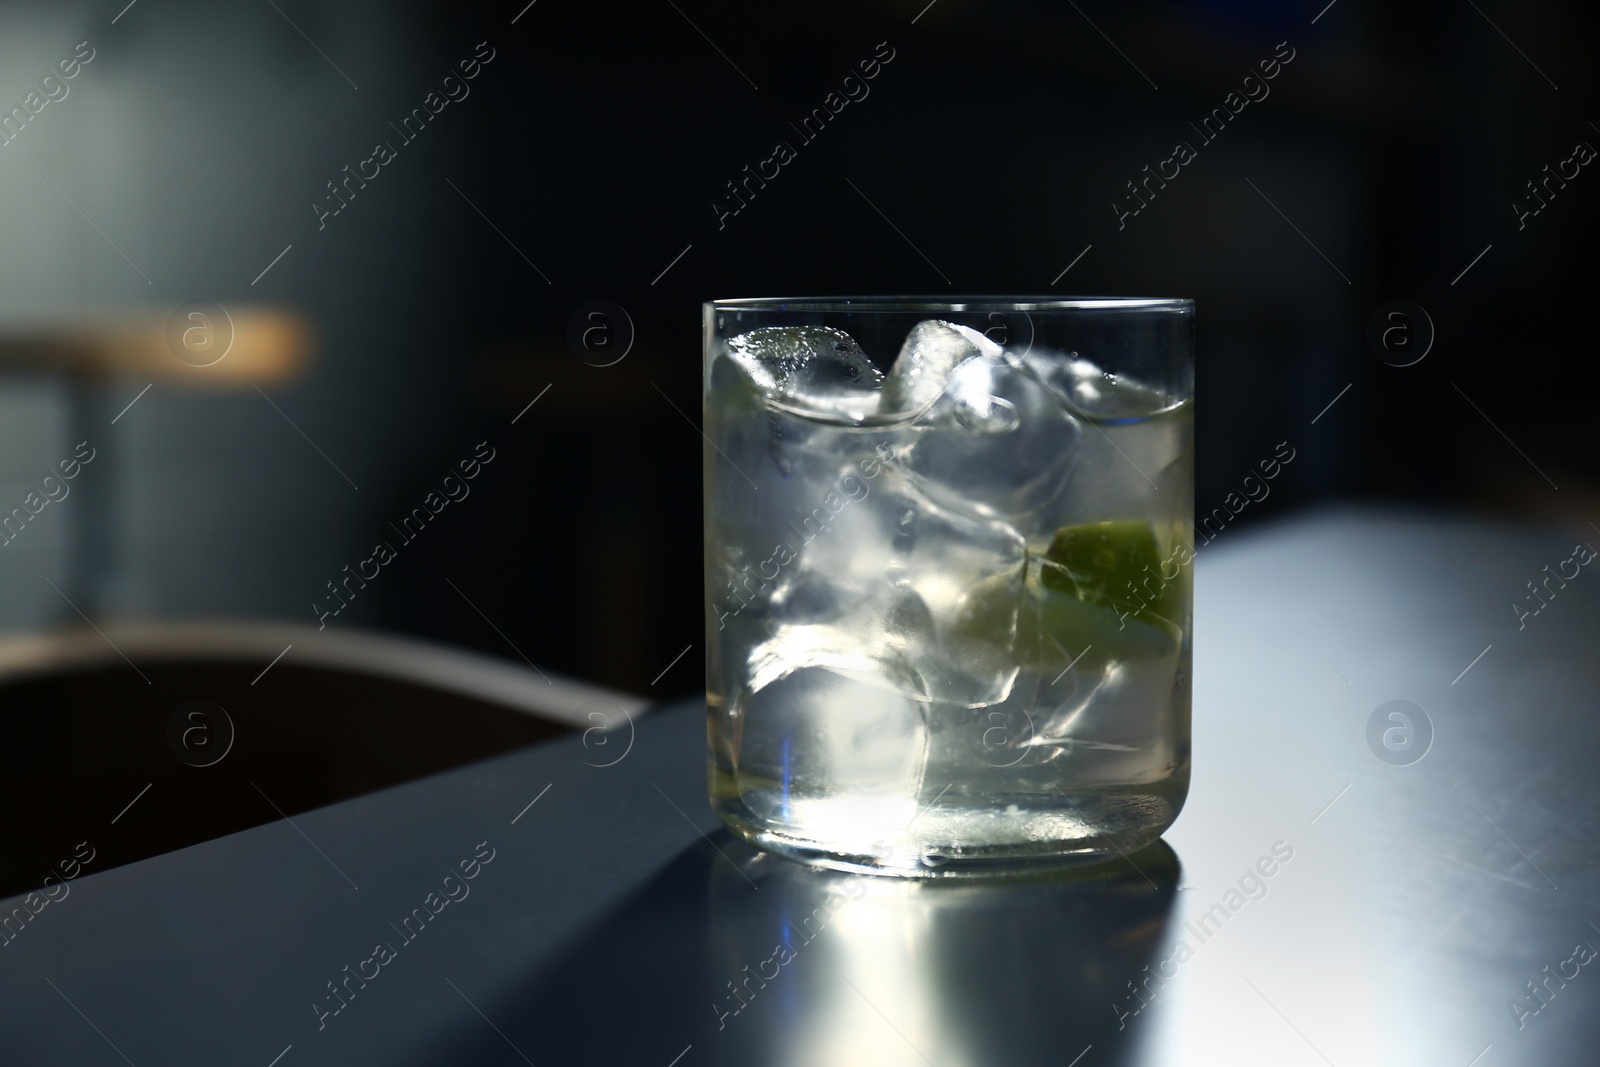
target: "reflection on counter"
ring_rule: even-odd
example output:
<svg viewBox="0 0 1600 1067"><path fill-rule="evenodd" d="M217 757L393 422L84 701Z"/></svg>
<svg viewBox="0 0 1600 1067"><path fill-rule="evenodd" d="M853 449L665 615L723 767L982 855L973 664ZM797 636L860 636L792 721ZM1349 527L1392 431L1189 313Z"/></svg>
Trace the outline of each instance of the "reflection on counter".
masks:
<svg viewBox="0 0 1600 1067"><path fill-rule="evenodd" d="M1180 865L1170 847L1159 843L1124 861L1048 878L927 883L819 872L765 854L747 857L737 870L721 861L711 867L710 990L715 1062L880 1067L903 1064L977 1065L1003 1062L1065 1064L1094 1044L1097 1064L1119 1063L1133 1051L1115 1009L1164 943Z"/></svg>
<svg viewBox="0 0 1600 1067"><path fill-rule="evenodd" d="M667 1063L692 1045L682 1064L962 1067L1067 1065L1091 1045L1095 1067L1137 1062L1147 1028L1119 1019L1116 1008L1167 945L1179 874L1179 859L1162 841L1114 863L1024 878L923 882L821 871L760 853L722 833L680 854L636 894L571 938L554 960L481 1009L504 1030L504 1040L473 1018L420 1054L416 1062L522 1063L512 1045L536 1063Z"/></svg>

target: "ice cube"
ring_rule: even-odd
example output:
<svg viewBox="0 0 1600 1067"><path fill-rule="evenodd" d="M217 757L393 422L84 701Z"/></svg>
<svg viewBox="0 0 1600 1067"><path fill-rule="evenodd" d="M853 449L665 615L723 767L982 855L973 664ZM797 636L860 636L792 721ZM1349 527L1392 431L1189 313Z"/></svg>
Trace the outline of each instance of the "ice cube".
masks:
<svg viewBox="0 0 1600 1067"><path fill-rule="evenodd" d="M818 626L848 634L857 649L891 650L915 667L916 687L908 696L976 707L1003 699L1016 673L1015 664L995 660L987 648L947 641L970 585L996 574L1017 574L1027 553L1024 538L1007 524L945 508L921 494L893 464L877 467L869 478L854 468L818 488L817 498L788 502L783 518L771 528L775 545L767 559L737 557L731 572L719 566L716 572L731 594L715 602L725 611L750 600L744 614L759 613L796 642L808 642L807 629ZM765 684L765 673L751 674L746 686ZM751 671L770 672L772 666L752 663ZM1003 644L1008 633L991 638Z"/></svg>
<svg viewBox="0 0 1600 1067"><path fill-rule="evenodd" d="M1050 353L1035 349L1020 361L1021 367L1083 425L1079 460L1060 498L1065 507L1053 518L1056 524L1144 515L1187 514L1192 510L1193 404L1185 397L1168 393L1134 377L1105 371L1096 363L1072 353Z"/></svg>
<svg viewBox="0 0 1600 1067"><path fill-rule="evenodd" d="M855 679L861 685L882 691L902 693L913 699L927 699L927 687L921 678L927 667L919 668L894 649L861 641L860 625L866 607L858 603L834 624L778 624L770 638L754 646L749 653L746 691L754 696L801 669L819 667Z"/></svg>
<svg viewBox="0 0 1600 1067"><path fill-rule="evenodd" d="M1008 356L1002 359L970 359L954 372L948 390L916 420L917 434L902 456L904 466L920 491L944 506L979 517L1019 523L1055 501L1062 492L1079 457L1078 441L1086 426L1054 395Z"/></svg>
<svg viewBox="0 0 1600 1067"><path fill-rule="evenodd" d="M1173 720L1174 692L1181 666L1175 653L1167 657L1130 661L1113 661L1077 668L1052 689L1067 689L1051 708L1042 699L1032 713L1033 745L1045 759L1065 757L1075 780L1086 782L1131 782L1150 779L1152 767L1163 768L1179 758L1173 742L1182 730Z"/></svg>
<svg viewBox="0 0 1600 1067"><path fill-rule="evenodd" d="M750 680L740 711L741 726L736 765L777 769L776 782L762 775L740 778L741 796L758 817L819 827L818 819L839 825L828 828L847 835L867 834L864 841L913 819L927 761L926 699L919 670L894 648L867 648L850 630L829 626L781 626L771 639L752 649L749 660Z"/></svg>
<svg viewBox="0 0 1600 1067"><path fill-rule="evenodd" d="M992 362L1002 359L1002 348L978 331L968 327L937 320L926 320L915 325L908 335L883 387L879 414L914 415L928 408L944 394L959 367L976 356Z"/></svg>
<svg viewBox="0 0 1600 1067"><path fill-rule="evenodd" d="M990 437L1004 436L1016 430L1020 424L1020 417L1014 404L1004 398L995 396L982 389L971 392L961 392L957 395L955 416L958 422L970 431L981 436Z"/></svg>
<svg viewBox="0 0 1600 1067"><path fill-rule="evenodd" d="M1174 401L1164 393L1129 377L1106 371L1092 361L1075 352L1061 353L1039 349L1030 351L1019 361L1029 375L1039 382L1073 413L1081 417L1112 424L1150 417L1174 406Z"/></svg>
<svg viewBox="0 0 1600 1067"><path fill-rule="evenodd" d="M920 485L901 471L890 467L880 474L873 494L879 519L879 539L889 548L883 574L889 582L911 585L928 605L936 620L948 620L972 583L1017 566L1026 559L1026 542L1022 535L1007 523L946 506L922 493Z"/></svg>
<svg viewBox="0 0 1600 1067"><path fill-rule="evenodd" d="M792 574L792 587L784 589L777 601L780 610L822 601L816 586L833 587L832 603L852 606L852 618L839 624L850 630L862 648L893 647L917 668L921 693L941 703L979 706L1005 699L1017 668L964 641L949 640L970 587L992 576L1015 574L1026 557L1026 540L1008 524L947 508L923 494L895 465L882 467L872 480L857 479L857 496L838 510L825 527L809 517L791 525L798 538L791 542L799 558Z"/></svg>
<svg viewBox="0 0 1600 1067"><path fill-rule="evenodd" d="M884 376L849 335L832 327L808 325L801 326L761 327L727 341L728 354L748 375L762 396L777 407L803 414L839 418L858 422L876 410Z"/></svg>

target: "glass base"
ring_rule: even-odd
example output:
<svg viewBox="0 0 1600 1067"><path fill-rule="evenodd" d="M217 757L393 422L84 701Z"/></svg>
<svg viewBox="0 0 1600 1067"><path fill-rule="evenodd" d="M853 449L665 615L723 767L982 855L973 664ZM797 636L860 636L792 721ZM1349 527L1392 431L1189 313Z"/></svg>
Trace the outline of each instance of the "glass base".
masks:
<svg viewBox="0 0 1600 1067"><path fill-rule="evenodd" d="M1187 766L1180 775L1133 790L1076 795L1056 794L1053 805L1031 794L1025 807L1006 797L945 799L919 808L906 824L874 832L860 820L860 801L841 799L792 801L789 820L759 818L744 795L717 787L719 775L713 771L712 805L729 830L753 846L807 865L854 873L909 878L974 878L1015 876L1120 860L1158 840L1175 819L1188 789Z"/></svg>

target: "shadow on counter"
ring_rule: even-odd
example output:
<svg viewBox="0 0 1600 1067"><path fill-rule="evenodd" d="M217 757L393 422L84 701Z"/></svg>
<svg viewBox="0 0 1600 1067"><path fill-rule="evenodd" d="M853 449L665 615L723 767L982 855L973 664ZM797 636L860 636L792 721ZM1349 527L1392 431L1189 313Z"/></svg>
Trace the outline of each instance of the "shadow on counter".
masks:
<svg viewBox="0 0 1600 1067"><path fill-rule="evenodd" d="M1093 1044L1098 1065L1138 1062L1134 1027L1122 1033L1116 1009L1163 945L1181 871L1177 855L1161 841L1123 860L1063 874L1001 881L917 882L818 871L755 851L720 832L713 848L701 843L685 851L640 892L574 938L565 951L510 994L482 1007L500 1035L474 1018L415 1061L496 1064L596 1062L666 1065L693 1045L686 1063L793 1065L1065 1064Z"/></svg>

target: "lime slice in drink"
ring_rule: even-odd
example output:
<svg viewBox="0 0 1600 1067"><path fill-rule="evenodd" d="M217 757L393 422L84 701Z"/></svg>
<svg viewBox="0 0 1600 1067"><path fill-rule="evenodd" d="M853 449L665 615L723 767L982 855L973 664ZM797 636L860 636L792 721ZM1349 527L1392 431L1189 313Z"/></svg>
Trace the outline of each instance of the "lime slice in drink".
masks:
<svg viewBox="0 0 1600 1067"><path fill-rule="evenodd" d="M1085 603L1100 606L1158 627L1177 628L1185 614L1185 595L1176 558L1163 559L1151 525L1130 519L1064 527L1058 530L1046 552L1040 576L1046 588L1069 595Z"/></svg>
<svg viewBox="0 0 1600 1067"><path fill-rule="evenodd" d="M1021 569L985 578L970 589L948 639L958 654L1004 658L1028 671L1060 671L1075 661L1090 669L1115 660L1165 655L1175 649L1187 611L1185 577L1175 558L1163 560L1152 527L1138 521L1116 521L1065 527L1058 530L1044 556L1031 556Z"/></svg>

